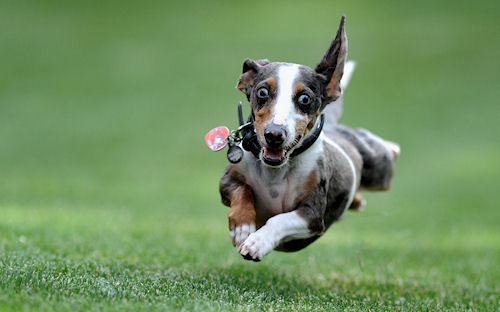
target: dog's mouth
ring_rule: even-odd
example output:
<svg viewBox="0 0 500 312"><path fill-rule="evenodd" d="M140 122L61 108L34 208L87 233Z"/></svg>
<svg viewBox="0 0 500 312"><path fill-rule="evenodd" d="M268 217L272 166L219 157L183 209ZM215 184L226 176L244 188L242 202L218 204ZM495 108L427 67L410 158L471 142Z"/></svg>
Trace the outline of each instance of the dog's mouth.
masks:
<svg viewBox="0 0 500 312"><path fill-rule="evenodd" d="M264 163L270 166L276 167L280 166L286 162L288 157L287 152L287 150L283 148L279 149L272 149L267 147L263 147L261 154L262 159Z"/></svg>
<svg viewBox="0 0 500 312"><path fill-rule="evenodd" d="M290 145L282 148L272 148L267 146L263 146L261 153L261 158L264 163L269 166L274 167L280 167L288 161L289 155L293 149L297 146L303 136L299 135Z"/></svg>

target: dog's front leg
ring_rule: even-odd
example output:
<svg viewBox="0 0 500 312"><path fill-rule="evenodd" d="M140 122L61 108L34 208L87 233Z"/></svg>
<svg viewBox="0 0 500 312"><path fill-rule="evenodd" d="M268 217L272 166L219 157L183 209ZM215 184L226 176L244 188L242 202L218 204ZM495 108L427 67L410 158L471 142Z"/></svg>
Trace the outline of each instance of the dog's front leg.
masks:
<svg viewBox="0 0 500 312"><path fill-rule="evenodd" d="M305 206L294 211L280 214L270 218L259 230L249 236L237 250L245 259L260 261L263 257L269 253L281 243L287 241L295 239L303 239L322 234L325 228L323 220L321 216L313 217L311 214L310 207Z"/></svg>
<svg viewBox="0 0 500 312"><path fill-rule="evenodd" d="M254 205L254 196L251 187L244 182L244 177L238 173L233 165L229 165L224 172L219 185L222 203L230 208L228 216L230 237L234 246L239 246L252 233L256 231L256 215Z"/></svg>
<svg viewBox="0 0 500 312"><path fill-rule="evenodd" d="M255 225L256 215L254 205L253 190L247 185L243 184L235 189L231 195L231 204L228 216L230 236L234 246L239 246L246 240L248 236L256 230L256 223Z"/></svg>

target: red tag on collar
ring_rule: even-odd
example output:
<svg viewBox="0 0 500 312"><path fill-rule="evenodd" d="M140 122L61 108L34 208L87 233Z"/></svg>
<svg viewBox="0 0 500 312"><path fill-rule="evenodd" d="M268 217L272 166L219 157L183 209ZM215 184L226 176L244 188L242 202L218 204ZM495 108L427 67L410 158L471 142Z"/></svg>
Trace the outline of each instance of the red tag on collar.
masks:
<svg viewBox="0 0 500 312"><path fill-rule="evenodd" d="M226 138L228 138L230 133L228 128L224 126L220 126L213 129L208 132L205 136L205 141L208 147L213 151L218 151L225 147L227 145Z"/></svg>

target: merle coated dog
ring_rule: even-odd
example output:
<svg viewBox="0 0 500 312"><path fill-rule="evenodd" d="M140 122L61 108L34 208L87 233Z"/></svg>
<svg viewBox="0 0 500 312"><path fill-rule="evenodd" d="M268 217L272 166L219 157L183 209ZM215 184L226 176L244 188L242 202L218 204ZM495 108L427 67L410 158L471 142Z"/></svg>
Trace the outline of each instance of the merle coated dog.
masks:
<svg viewBox="0 0 500 312"><path fill-rule="evenodd" d="M358 192L360 189L375 190L387 190L390 186L395 160L400 152L398 144L383 139L364 129L354 129L338 124L342 109L342 92L354 67L352 62L346 62L347 50L347 40L344 27L345 19L343 15L335 37L320 62L314 69L297 64L246 59L237 86L246 96L250 104L253 124L254 148L246 147L241 161L227 166L220 181L220 192L223 204L230 207L228 218L230 234L233 244L245 259L259 261L272 250L293 251L302 249L321 236L332 223L338 220L348 208L359 210L366 203Z"/></svg>

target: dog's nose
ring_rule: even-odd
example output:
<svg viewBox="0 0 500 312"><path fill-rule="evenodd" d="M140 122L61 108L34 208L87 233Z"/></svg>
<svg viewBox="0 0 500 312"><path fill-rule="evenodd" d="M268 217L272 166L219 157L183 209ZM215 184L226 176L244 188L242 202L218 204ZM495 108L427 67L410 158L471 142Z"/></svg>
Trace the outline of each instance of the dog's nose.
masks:
<svg viewBox="0 0 500 312"><path fill-rule="evenodd" d="M286 138L286 131L281 127L277 125L271 124L266 127L264 134L265 139L269 147L278 148L282 145Z"/></svg>

